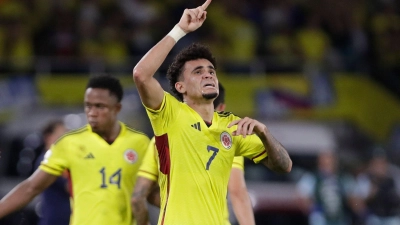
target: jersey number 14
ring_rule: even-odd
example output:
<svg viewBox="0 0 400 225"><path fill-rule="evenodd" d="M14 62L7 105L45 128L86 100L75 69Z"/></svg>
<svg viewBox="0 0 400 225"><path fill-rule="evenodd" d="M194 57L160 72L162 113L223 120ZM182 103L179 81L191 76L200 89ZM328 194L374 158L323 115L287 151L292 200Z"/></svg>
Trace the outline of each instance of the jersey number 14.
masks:
<svg viewBox="0 0 400 225"><path fill-rule="evenodd" d="M120 168L110 176L108 180L108 184L117 185L118 187L118 189L120 189L121 175L122 177L121 173L122 169ZM102 183L100 187L102 188L106 188L108 187L107 182L106 168L104 166L99 172L101 173Z"/></svg>

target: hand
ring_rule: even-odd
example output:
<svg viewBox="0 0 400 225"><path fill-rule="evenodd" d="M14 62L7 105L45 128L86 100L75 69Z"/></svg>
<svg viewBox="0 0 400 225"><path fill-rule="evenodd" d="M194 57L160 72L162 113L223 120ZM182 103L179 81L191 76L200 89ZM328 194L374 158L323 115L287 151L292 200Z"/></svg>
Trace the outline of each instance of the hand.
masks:
<svg viewBox="0 0 400 225"><path fill-rule="evenodd" d="M237 125L237 130L232 133L232 135L236 136L241 135L244 137L246 137L248 135L254 134L254 133L258 135L262 133L266 128L266 126L258 121L254 119L248 118L250 117L246 117L239 120L235 120L231 122L228 126L228 128L233 127L231 126Z"/></svg>
<svg viewBox="0 0 400 225"><path fill-rule="evenodd" d="M206 0L206 2L202 5L196 8L190 9L185 9L183 14L178 24L178 25L181 29L187 33L194 31L200 27L203 23L205 21L207 12L205 11L212 0Z"/></svg>

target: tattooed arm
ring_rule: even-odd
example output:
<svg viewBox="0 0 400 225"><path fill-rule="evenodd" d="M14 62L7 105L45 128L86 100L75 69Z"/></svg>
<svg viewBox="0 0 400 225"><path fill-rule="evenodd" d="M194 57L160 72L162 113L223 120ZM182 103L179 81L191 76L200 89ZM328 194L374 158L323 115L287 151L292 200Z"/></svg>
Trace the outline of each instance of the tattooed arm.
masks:
<svg viewBox="0 0 400 225"><path fill-rule="evenodd" d="M280 173L287 173L291 171L292 166L292 162L286 149L282 146L280 142L275 139L266 127L265 127L263 132L257 133L264 145L268 155L266 158L261 161L263 164L273 171Z"/></svg>
<svg viewBox="0 0 400 225"><path fill-rule="evenodd" d="M265 125L254 119L246 117L239 120L232 121L228 127L233 127L231 126L237 125L237 130L233 132L233 135L241 135L245 137L254 133L260 138L263 143L268 155L265 159L261 160L263 164L273 171L280 173L287 173L291 171L292 166L292 162L287 151L281 144L281 143L274 138Z"/></svg>
<svg viewBox="0 0 400 225"><path fill-rule="evenodd" d="M153 181L146 178L142 177L139 176L136 183L133 196L131 200L132 206L133 214L136 219L137 223L137 225L148 225L149 223L149 219L147 203L147 199L156 185L156 182Z"/></svg>

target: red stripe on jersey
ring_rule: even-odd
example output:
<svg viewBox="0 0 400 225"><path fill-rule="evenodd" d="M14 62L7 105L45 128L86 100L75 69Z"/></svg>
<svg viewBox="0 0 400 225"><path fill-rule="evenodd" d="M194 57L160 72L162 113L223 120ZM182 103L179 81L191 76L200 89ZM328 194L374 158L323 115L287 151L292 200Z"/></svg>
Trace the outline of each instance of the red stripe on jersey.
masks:
<svg viewBox="0 0 400 225"><path fill-rule="evenodd" d="M170 172L170 154L169 150L168 135L166 134L164 134L160 136L155 136L155 141L159 157L160 168L160 172L161 172L164 174L169 174Z"/></svg>
<svg viewBox="0 0 400 225"><path fill-rule="evenodd" d="M67 180L68 184L67 182L69 194L72 199L73 195L73 190L71 174L69 170L65 170L65 172Z"/></svg>
<svg viewBox="0 0 400 225"><path fill-rule="evenodd" d="M266 151L265 149L263 152L252 158L252 160L253 160L258 157L265 153Z"/></svg>
<svg viewBox="0 0 400 225"><path fill-rule="evenodd" d="M166 202L164 207L163 214L161 222L161 224L164 224L165 214L166 216L166 210L168 203L170 187L170 152L168 138L168 136L169 135L165 134L160 136L155 136L155 142L159 157L160 168L160 172L161 172L167 176L167 189Z"/></svg>

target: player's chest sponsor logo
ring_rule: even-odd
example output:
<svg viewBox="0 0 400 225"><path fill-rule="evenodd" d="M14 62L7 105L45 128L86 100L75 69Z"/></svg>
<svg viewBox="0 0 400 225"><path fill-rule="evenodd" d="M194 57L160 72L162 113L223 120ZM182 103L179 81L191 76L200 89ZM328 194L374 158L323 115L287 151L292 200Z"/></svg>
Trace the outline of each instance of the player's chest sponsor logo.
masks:
<svg viewBox="0 0 400 225"><path fill-rule="evenodd" d="M230 149L232 146L232 139L231 135L227 132L225 132L225 131L221 133L220 138L221 143L226 149Z"/></svg>
<svg viewBox="0 0 400 225"><path fill-rule="evenodd" d="M127 149L124 153L124 158L127 162L131 164L135 163L138 159L138 155L136 151L132 149Z"/></svg>

